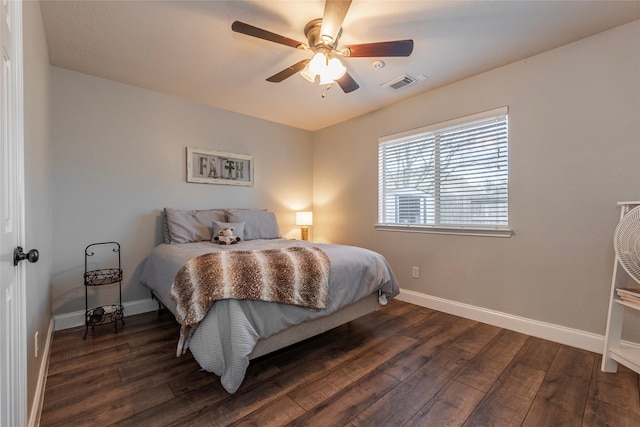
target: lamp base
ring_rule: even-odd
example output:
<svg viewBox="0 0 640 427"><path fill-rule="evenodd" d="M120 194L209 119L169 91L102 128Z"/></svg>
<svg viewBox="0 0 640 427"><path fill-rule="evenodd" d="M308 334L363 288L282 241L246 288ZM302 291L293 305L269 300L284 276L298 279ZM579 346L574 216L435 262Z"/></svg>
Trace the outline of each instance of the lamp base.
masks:
<svg viewBox="0 0 640 427"><path fill-rule="evenodd" d="M308 227L304 226L302 227L301 228L301 239L304 240L308 240Z"/></svg>

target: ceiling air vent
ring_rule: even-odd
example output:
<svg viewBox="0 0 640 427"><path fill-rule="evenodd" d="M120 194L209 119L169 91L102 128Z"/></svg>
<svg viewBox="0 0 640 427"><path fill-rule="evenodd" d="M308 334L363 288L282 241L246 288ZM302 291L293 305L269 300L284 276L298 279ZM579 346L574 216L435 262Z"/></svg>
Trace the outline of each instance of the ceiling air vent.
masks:
<svg viewBox="0 0 640 427"><path fill-rule="evenodd" d="M416 79L408 75L403 75L392 80L381 85L381 87L388 88L395 90L397 90L403 87L416 83Z"/></svg>

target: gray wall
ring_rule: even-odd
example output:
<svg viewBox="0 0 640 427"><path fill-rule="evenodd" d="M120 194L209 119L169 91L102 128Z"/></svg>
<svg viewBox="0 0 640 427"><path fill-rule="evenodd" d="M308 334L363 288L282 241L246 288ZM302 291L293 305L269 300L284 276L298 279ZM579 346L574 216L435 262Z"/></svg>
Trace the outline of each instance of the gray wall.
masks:
<svg viewBox="0 0 640 427"><path fill-rule="evenodd" d="M52 314L50 300L51 295L50 282L52 267L52 180L51 147L50 85L47 46L41 14L39 2L23 2L24 84L24 112L25 186L25 249L37 248L40 252L40 260L35 264L26 265L27 376L28 409L31 410L37 386L38 377L42 364L48 329ZM35 357L35 343L34 336L38 332L39 355Z"/></svg>
<svg viewBox="0 0 640 427"><path fill-rule="evenodd" d="M54 315L84 310L84 292L82 279L85 247L92 242L117 241L121 244L124 273L123 300L127 302L149 298L149 291L139 283L140 268L144 259L161 238L159 216L161 208L192 209L231 207L266 208L276 213L282 234L288 237L299 237L294 211L311 208L312 199L312 146L309 132L221 110L181 99L51 66L53 118L53 234L54 250L52 284L52 302ZM186 183L186 146L206 148L255 156L255 187L247 187ZM96 302L109 303L114 294L105 289Z"/></svg>
<svg viewBox="0 0 640 427"><path fill-rule="evenodd" d="M604 334L613 260L612 236L620 213L615 202L640 199L640 20L630 24L424 94L370 114L314 133L314 231L316 239L364 246L379 251L390 260L403 289L599 334ZM515 233L510 239L376 231L373 226L377 220L377 142L379 137L503 106L509 106L510 162L510 221ZM411 278L411 266L420 266L420 279Z"/></svg>

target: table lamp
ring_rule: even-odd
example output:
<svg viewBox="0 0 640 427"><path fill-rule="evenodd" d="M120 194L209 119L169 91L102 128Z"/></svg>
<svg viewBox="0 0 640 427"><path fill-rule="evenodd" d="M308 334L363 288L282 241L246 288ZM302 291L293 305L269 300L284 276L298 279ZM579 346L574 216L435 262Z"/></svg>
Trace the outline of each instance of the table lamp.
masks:
<svg viewBox="0 0 640 427"><path fill-rule="evenodd" d="M312 212L296 212L296 225L301 226L301 240L308 240L308 227L313 225L313 216Z"/></svg>

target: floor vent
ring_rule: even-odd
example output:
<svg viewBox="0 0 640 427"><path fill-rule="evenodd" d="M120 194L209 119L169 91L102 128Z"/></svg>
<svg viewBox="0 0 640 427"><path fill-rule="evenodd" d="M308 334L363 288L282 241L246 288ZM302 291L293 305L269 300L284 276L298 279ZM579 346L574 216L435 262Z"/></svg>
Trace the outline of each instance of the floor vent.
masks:
<svg viewBox="0 0 640 427"><path fill-rule="evenodd" d="M381 85L381 87L388 88L395 90L397 90L403 87L416 83L416 79L408 75L403 75L392 80Z"/></svg>

